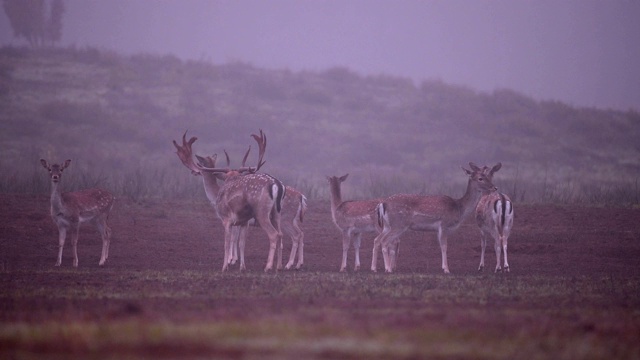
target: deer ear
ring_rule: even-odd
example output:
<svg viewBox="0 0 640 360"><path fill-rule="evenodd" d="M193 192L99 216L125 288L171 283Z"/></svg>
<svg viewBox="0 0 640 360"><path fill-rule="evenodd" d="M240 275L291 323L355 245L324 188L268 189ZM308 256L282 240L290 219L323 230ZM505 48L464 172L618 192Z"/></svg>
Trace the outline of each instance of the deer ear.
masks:
<svg viewBox="0 0 640 360"><path fill-rule="evenodd" d="M47 161L44 159L40 159L40 162L44 168L48 170L49 169L49 165Z"/></svg>
<svg viewBox="0 0 640 360"><path fill-rule="evenodd" d="M201 166L208 167L209 167L207 163L205 158L196 154L195 156L198 161L198 162Z"/></svg>
<svg viewBox="0 0 640 360"><path fill-rule="evenodd" d="M475 164L473 162L469 162L469 164L470 168L474 171L479 171L481 170L480 167L479 167Z"/></svg>
<svg viewBox="0 0 640 360"><path fill-rule="evenodd" d="M464 172L468 175L471 176L473 173L474 172L463 167L461 167Z"/></svg>
<svg viewBox="0 0 640 360"><path fill-rule="evenodd" d="M62 167L61 168L61 169L65 169L66 168L70 165L71 161L71 159L67 159L64 163Z"/></svg>
<svg viewBox="0 0 640 360"><path fill-rule="evenodd" d="M489 172L493 175L496 172L501 168L502 164L500 162L498 163L492 167L491 171Z"/></svg>
<svg viewBox="0 0 640 360"><path fill-rule="evenodd" d="M344 175L339 178L340 181L342 182L346 180L348 178L349 174L348 173Z"/></svg>

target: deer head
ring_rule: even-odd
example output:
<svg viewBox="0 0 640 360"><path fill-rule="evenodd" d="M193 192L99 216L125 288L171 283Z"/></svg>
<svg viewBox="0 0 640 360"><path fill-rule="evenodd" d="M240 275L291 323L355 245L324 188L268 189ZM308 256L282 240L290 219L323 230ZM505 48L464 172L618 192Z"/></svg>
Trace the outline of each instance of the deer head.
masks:
<svg viewBox="0 0 640 360"><path fill-rule="evenodd" d="M69 166L72 160L68 159L62 164L51 164L51 165L44 159L40 159L40 161L43 167L49 171L50 177L52 182L54 183L58 183L61 179L62 174L63 170Z"/></svg>
<svg viewBox="0 0 640 360"><path fill-rule="evenodd" d="M463 169L469 176L469 186L471 186L479 192L487 194L498 189L493 185L492 180L493 174L498 171L501 167L501 163L497 164L490 169L486 166L480 167L470 161L469 165L471 170L463 168Z"/></svg>

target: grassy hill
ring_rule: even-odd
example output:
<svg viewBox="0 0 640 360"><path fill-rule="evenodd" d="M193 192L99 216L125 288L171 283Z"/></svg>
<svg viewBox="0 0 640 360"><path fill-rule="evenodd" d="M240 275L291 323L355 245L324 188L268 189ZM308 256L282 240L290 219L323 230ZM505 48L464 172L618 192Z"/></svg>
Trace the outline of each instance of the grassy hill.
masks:
<svg viewBox="0 0 640 360"><path fill-rule="evenodd" d="M218 65L195 61L182 61L172 56L141 55L129 56L89 48L36 50L8 47L0 49L0 171L0 191L46 191L48 183L38 161L41 156L58 163L69 157L74 160L69 188L102 184L121 194L132 196L202 196L199 182L179 163L170 140L177 139L186 131L199 138L193 149L202 154L229 152L236 164L253 140L248 136L262 128L268 137L265 171L301 188L312 197L327 194L325 176L351 173L344 196L375 196L398 191L421 192L445 192L455 196L463 191L466 179L459 167L471 161L481 164L504 163L495 182L508 193L524 201L565 200L612 196L638 202L638 179L640 175L640 113L633 111L626 112L576 107L553 101L536 101L508 89L486 93L430 80L417 85L408 79L389 76L362 76L344 67L318 72L267 71L241 62Z"/></svg>

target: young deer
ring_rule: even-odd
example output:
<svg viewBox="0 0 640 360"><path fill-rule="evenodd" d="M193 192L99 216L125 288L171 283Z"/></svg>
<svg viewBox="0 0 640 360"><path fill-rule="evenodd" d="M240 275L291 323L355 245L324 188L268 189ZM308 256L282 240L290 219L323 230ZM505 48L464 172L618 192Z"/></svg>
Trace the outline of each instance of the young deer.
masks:
<svg viewBox="0 0 640 360"><path fill-rule="evenodd" d="M481 257L478 271L484 271L484 258L487 238L491 237L495 240L496 266L495 273L502 271L501 262L501 252L504 251L504 271L509 273L509 267L507 257L507 243L513 223L514 214L511 200L507 195L497 192L493 192L488 195L483 196L476 207L476 219L481 232Z"/></svg>
<svg viewBox="0 0 640 360"><path fill-rule="evenodd" d="M341 183L347 179L348 173L340 177L332 176L327 178L330 186L331 196L331 210L333 221L336 226L342 233L342 247L343 253L340 271L342 272L346 271L347 265L347 254L353 238L355 238L353 242L355 253L355 259L354 270L358 271L360 267L359 251L361 243L361 234L364 232L372 232L376 231L375 223L376 219L375 209L380 200L343 201L341 194Z"/></svg>
<svg viewBox="0 0 640 360"><path fill-rule="evenodd" d="M60 266L62 261L62 254L67 232L71 231L74 260L73 266L78 267L78 260L77 247L80 223L91 221L95 224L102 237L103 246L99 265L103 266L108 257L111 231L107 223L108 217L114 202L114 196L106 190L96 188L70 192L61 193L58 187L64 170L70 165L71 160L67 160L62 164L49 164L45 159L40 159L42 166L49 171L51 182L51 206L50 211L52 219L58 228L59 236L59 244L58 255L55 266Z"/></svg>
<svg viewBox="0 0 640 360"><path fill-rule="evenodd" d="M300 191L285 185L285 192L287 196L283 199L281 214L281 231L292 239L292 247L290 257L285 269L289 269L294 265L296 254L298 258L296 268L300 270L304 261L304 233L301 226L307 207L306 198ZM215 208L220 185L218 183L219 174L208 172L203 172L193 161L192 145L198 138L192 137L188 142L184 133L181 146L173 141L178 156L182 162L193 174L202 176L205 193L211 204ZM232 256L229 264L235 264L240 254L240 269L245 271L244 254L244 246L246 239L246 228L237 227L231 228L234 233L231 246ZM206 168L216 168L217 155L206 157L195 155L199 165ZM281 252L279 252L277 269L281 269ZM227 167L229 164L229 160L227 155ZM240 251L237 250L240 245ZM278 250L281 251L281 245Z"/></svg>
<svg viewBox="0 0 640 360"><path fill-rule="evenodd" d="M216 175L225 182L219 187L215 202L216 211L223 224L225 231L225 252L222 270L226 271L233 258L233 251L232 247L238 237L243 238L249 221L255 219L268 236L270 243L270 248L265 271L271 270L273 266L276 248L281 243L282 235L280 228L282 201L285 194L285 189L281 182L269 175L255 173L265 164L263 160L267 142L264 133L260 129L260 135L252 135L259 147L259 155L257 167L246 167L245 164L249 151L245 155L241 168L234 169L228 168L214 168L198 165L191 171L206 172ZM178 156L183 160L179 151ZM178 144L173 143L178 149ZM190 163L187 167L192 168ZM196 140L192 139L191 144Z"/></svg>
<svg viewBox="0 0 640 360"><path fill-rule="evenodd" d="M497 164L488 172L472 163L468 163L472 170L463 169L469 176L466 192L461 199L454 199L448 196L427 196L403 194L394 195L384 200L378 207L379 222L382 228L381 232L374 241L374 249L372 261L372 271L376 271L377 259L377 247L382 246L382 250L386 273L394 270L395 257L391 252L397 244L401 235L407 230L426 231L437 231L442 257L442 268L445 274L450 272L447 261L447 239L474 210L482 196L496 190L491 181L492 175L501 168L501 163Z"/></svg>

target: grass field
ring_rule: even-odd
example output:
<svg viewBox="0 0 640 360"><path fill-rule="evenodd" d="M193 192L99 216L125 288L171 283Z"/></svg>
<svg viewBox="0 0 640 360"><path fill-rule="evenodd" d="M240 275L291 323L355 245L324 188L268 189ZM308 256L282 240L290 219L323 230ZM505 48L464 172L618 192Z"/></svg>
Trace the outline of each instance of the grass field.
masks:
<svg viewBox="0 0 640 360"><path fill-rule="evenodd" d="M398 273L352 272L353 251L349 252L349 272L338 273L341 249L338 231L332 226L327 201L312 201L305 222L305 263L303 270L262 273L268 245L259 229L252 229L247 247L247 272L221 272L221 227L208 204L187 202L150 202L142 204L119 200L110 224L114 230L111 254L106 267L97 267L101 244L95 230L88 226L81 228L79 251L80 267L72 269L70 249L65 250L62 267L54 267L57 235L49 217L47 196L1 195L0 215L6 220L0 233L0 359L69 358L131 359L148 358L221 358L354 359L359 358L572 359L632 359L640 357L640 287L638 209L529 205L516 207L516 226L510 241L510 274L478 273L479 237L474 223L465 223L450 241L449 258L452 276L439 273L440 254L433 233L408 233L402 240ZM365 270L370 259L371 238L364 238L361 255Z"/></svg>
<svg viewBox="0 0 640 360"><path fill-rule="evenodd" d="M136 271L105 269L78 270L50 269L0 273L4 285L13 283L14 289L2 297L2 303L14 305L10 312L18 314L26 307L34 307L28 317L46 317L45 321L13 319L4 323L0 332L0 345L12 355L26 358L41 355L76 355L91 357L181 357L218 356L234 358L258 357L313 358L402 358L429 357L492 358L631 358L639 356L637 296L640 292L640 281L615 276L597 277L460 275L456 276L417 274L347 274L303 271L272 274L250 273L223 273L205 270L150 270ZM630 313L626 308L635 306L636 310Z"/></svg>

